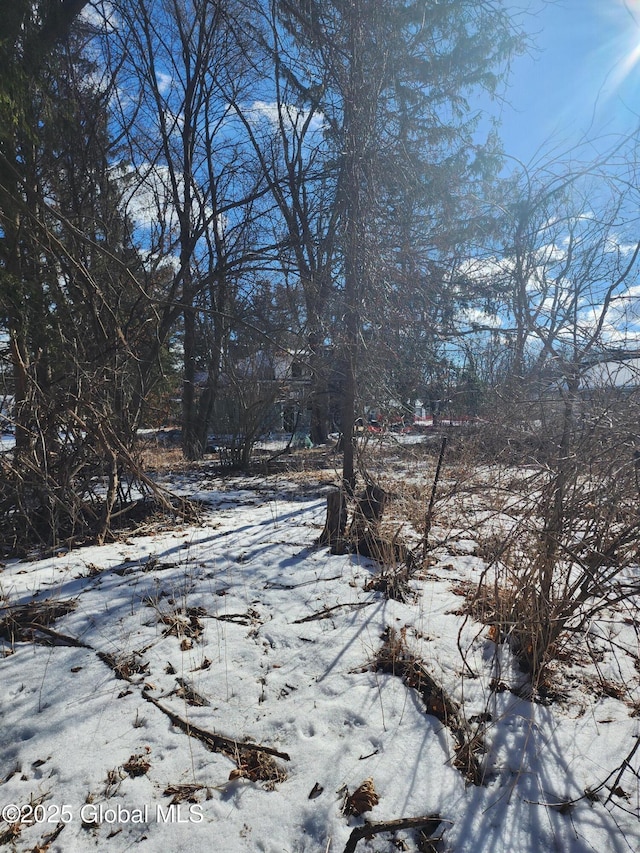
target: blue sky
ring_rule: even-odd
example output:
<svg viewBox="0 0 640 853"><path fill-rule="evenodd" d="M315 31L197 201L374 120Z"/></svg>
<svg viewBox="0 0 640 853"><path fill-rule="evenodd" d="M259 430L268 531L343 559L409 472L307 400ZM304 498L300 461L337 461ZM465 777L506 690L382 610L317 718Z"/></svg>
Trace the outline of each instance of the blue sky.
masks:
<svg viewBox="0 0 640 853"><path fill-rule="evenodd" d="M506 152L526 163L533 159L540 147L551 144L566 148L574 144L586 133L593 136L630 131L640 124L640 0L554 0L537 14L526 16L525 25L535 45L531 53L518 58L513 65L511 83L507 95L508 102L499 109Z"/></svg>

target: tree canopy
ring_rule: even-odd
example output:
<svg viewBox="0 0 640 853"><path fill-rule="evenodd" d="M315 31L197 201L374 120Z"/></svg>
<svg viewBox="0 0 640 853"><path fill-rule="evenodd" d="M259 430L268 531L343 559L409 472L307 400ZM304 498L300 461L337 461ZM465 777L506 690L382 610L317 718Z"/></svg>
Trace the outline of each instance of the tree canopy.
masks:
<svg viewBox="0 0 640 853"><path fill-rule="evenodd" d="M416 400L437 405L453 381L474 410L497 362L521 374L537 344L555 357L566 342L566 328L586 297L596 301L600 280L615 278L607 306L622 298L637 255L593 248L611 244L630 208L622 181L607 180L611 194L595 213L586 200L576 214L558 215L562 192L543 186L525 198L523 179L504 180L499 136L486 117L486 105L505 90L511 58L526 46L519 20L504 2L397 0L232 0L122 0L89 7L79 0L12 3L0 27L0 305L3 330L4 382L14 401L16 452L3 458L6 474L0 517L17 541L34 532L46 542L77 535L108 535L111 516L132 499L131 483L151 490L135 458L137 429L152 420L162 387L168 410L178 399L183 451L192 460L205 453L211 428L233 414L247 463L252 443L277 403L282 423L302 423L318 443L334 428L342 433L343 481L349 491L355 483L354 422L370 408L409 409ZM568 234L571 266L553 251ZM546 325L538 322L551 297L558 309ZM579 180L565 180L577 199Z"/></svg>

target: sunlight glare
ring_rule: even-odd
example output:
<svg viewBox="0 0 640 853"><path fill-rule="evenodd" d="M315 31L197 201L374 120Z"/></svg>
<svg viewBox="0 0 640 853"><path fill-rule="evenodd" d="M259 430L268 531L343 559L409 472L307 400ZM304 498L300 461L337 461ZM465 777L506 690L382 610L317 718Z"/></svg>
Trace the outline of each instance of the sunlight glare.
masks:
<svg viewBox="0 0 640 853"><path fill-rule="evenodd" d="M618 62L612 72L612 88L615 93L630 77L640 62L640 0L616 0L619 35L617 39L616 51L618 55Z"/></svg>

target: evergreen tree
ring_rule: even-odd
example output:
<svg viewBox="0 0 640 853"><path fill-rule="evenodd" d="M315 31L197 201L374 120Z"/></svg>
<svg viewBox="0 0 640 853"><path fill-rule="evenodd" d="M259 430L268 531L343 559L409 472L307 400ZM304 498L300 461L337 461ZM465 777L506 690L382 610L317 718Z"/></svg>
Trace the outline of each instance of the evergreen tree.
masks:
<svg viewBox="0 0 640 853"><path fill-rule="evenodd" d="M2 141L0 207L0 311L9 335L14 378L16 437L15 453L1 459L0 524L3 541L23 547L32 539L53 543L63 539L96 534L100 541L107 535L116 502L126 503L128 493L122 481L140 477L132 449L141 407L151 376L146 355L157 335L141 258L131 242L129 225L120 208L120 189L112 178L107 113L110 90L95 82L95 69L82 53L82 27L50 46L47 61L28 67L23 64L34 43L40 43L47 20L44 9L29 8L22 19L21 38L2 41L2 64L8 70L2 103L6 121Z"/></svg>
<svg viewBox="0 0 640 853"><path fill-rule="evenodd" d="M331 151L327 162L334 174L341 258L341 328L339 333L343 364L342 428L345 452L342 478L348 488L354 488L353 427L364 339L371 341L390 305L398 312L407 301L407 282L424 290L443 283L434 276L435 262L460 242L461 221L468 213L461 202L470 178L485 175L485 165L496 166L476 137L478 117L466 99L477 88L494 94L510 57L522 42L505 7L501 3L451 0L436 3L417 0L307 0L303 3L279 0L283 23L299 54L285 72L296 83L301 100L313 105L325 118Z"/></svg>

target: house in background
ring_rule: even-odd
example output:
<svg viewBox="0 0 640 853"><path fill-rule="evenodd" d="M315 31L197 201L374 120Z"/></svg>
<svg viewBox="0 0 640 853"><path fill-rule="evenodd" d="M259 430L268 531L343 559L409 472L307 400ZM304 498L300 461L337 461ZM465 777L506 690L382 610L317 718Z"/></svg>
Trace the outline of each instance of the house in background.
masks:
<svg viewBox="0 0 640 853"><path fill-rule="evenodd" d="M291 432L295 429L307 429L310 417L307 406L311 385L311 372L306 362L304 353L260 351L228 365L221 375L218 393L210 428L213 433L219 435L246 437L272 432Z"/></svg>
<svg viewBox="0 0 640 853"><path fill-rule="evenodd" d="M636 351L623 351L621 352L606 352L599 355L598 359L586 369L582 377L581 388L584 396L588 397L590 392L615 390L629 392L640 389L640 354Z"/></svg>

